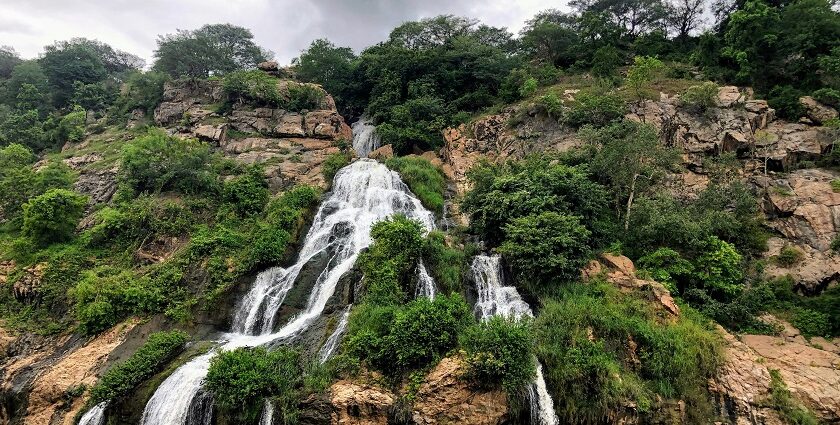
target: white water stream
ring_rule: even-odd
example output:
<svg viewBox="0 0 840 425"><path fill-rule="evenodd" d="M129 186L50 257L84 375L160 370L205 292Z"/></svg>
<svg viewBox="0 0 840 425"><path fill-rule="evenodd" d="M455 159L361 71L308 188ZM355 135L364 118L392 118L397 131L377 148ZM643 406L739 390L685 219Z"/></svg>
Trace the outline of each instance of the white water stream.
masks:
<svg viewBox="0 0 840 425"><path fill-rule="evenodd" d="M105 415L104 415L107 402L101 402L89 410L81 417L79 421L79 425L103 425L104 423Z"/></svg>
<svg viewBox="0 0 840 425"><path fill-rule="evenodd" d="M504 285L500 257L496 255L492 256L478 255L474 259L471 265L471 269L478 294L478 299L474 307L476 315L481 319L485 320L493 316L503 316L517 319L524 316L533 317L533 312L530 307L521 297L515 287ZM535 381L528 388L531 416L531 424L536 425L557 425L559 421L554 410L553 401L547 390L542 371L542 365L537 361Z"/></svg>
<svg viewBox="0 0 840 425"><path fill-rule="evenodd" d="M381 143L380 139L376 132L376 128L367 118L363 116L351 126L353 134L353 147L359 158L366 158L369 153L380 147Z"/></svg>
<svg viewBox="0 0 840 425"><path fill-rule="evenodd" d="M232 332L224 336L224 342L216 351L230 350L240 347L263 345L274 341L291 339L305 331L323 312L341 277L352 268L360 252L371 244L370 231L373 224L398 213L418 221L428 230L434 229L434 217L410 192L397 173L374 161L362 159L338 171L331 194L321 205L305 238L296 264L286 268L272 268L260 273L249 293L244 298L234 318ZM163 382L146 405L141 423L145 425L178 425L201 423L202 409L192 409L215 351L197 357L181 367ZM304 309L277 330L275 322L279 309L302 269L313 257L327 255L326 266L319 273Z"/></svg>

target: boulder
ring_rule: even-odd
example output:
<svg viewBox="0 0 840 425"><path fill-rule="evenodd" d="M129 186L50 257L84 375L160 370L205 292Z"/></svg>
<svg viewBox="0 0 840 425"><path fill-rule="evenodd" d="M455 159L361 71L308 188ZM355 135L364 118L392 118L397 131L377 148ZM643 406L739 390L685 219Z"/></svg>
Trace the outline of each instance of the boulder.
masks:
<svg viewBox="0 0 840 425"><path fill-rule="evenodd" d="M14 283L13 290L14 297L19 301L30 300L34 299L37 295L43 279L48 264L43 262L34 265L25 269L23 275Z"/></svg>
<svg viewBox="0 0 840 425"><path fill-rule="evenodd" d="M805 113L809 120L816 124L822 124L832 119L838 119L838 111L828 106L821 103L810 96L804 96L799 99L800 104L804 107Z"/></svg>
<svg viewBox="0 0 840 425"><path fill-rule="evenodd" d="M74 190L89 197L89 205L105 203L109 202L117 190L117 184L118 168L114 168L99 170L93 168L89 168L81 171L74 185Z"/></svg>
<svg viewBox="0 0 840 425"><path fill-rule="evenodd" d="M393 149L391 143L383 146L376 149L368 154L368 158L375 159L379 161L383 161L393 157L394 155Z"/></svg>
<svg viewBox="0 0 840 425"><path fill-rule="evenodd" d="M463 361L457 357L449 357L443 359L426 377L418 390L413 409L412 418L417 425L458 424L469 425L493 425L505 423L508 419L508 403L506 393L500 390L487 391L473 389L461 377L464 367Z"/></svg>
<svg viewBox="0 0 840 425"><path fill-rule="evenodd" d="M718 106L725 108L729 108L735 105L745 103L747 99L744 93L736 86L724 86L719 88L717 102Z"/></svg>
<svg viewBox="0 0 840 425"><path fill-rule="evenodd" d="M763 255L768 260L764 272L767 277L778 278L790 275L794 280L796 288L805 293L810 294L818 293L835 283L840 282L840 256L830 250L820 251L807 244L793 242L777 237L773 237L768 240L768 249ZM785 245L791 245L802 253L801 260L789 266L783 266L772 261L773 257L777 256Z"/></svg>
<svg viewBox="0 0 840 425"><path fill-rule="evenodd" d="M602 253L598 261L594 261L583 269L582 274L584 278L591 278L605 273L606 280L615 285L622 291L645 294L649 300L658 304L674 318L680 314L680 310L670 293L661 283L651 280L640 279L636 276L634 263L626 256Z"/></svg>
<svg viewBox="0 0 840 425"><path fill-rule="evenodd" d="M330 402L334 408L330 419L333 425L388 425L388 410L394 405L395 398L392 393L377 386L344 380L340 380L330 387Z"/></svg>
<svg viewBox="0 0 840 425"><path fill-rule="evenodd" d="M198 139L219 144L223 143L224 141L227 129L227 124L216 125L204 124L200 124L193 128L193 135Z"/></svg>
<svg viewBox="0 0 840 425"><path fill-rule="evenodd" d="M770 224L778 232L795 243L801 245L808 245L821 252L828 251L832 240L840 230L840 193L834 192L830 182L840 177L837 173L819 169L806 169L795 171L783 177L770 181L768 192L769 207L766 212L773 220Z"/></svg>

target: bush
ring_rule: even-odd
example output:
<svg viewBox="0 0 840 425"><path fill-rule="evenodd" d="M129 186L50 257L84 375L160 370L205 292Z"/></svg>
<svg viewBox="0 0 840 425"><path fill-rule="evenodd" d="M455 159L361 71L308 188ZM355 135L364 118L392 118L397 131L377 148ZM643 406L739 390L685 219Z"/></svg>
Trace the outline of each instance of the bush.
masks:
<svg viewBox="0 0 840 425"><path fill-rule="evenodd" d="M283 107L283 101L278 88L278 80L271 76L260 70L242 70L229 73L224 76L223 83L223 89L227 97L229 102L234 102L242 104L250 104L256 106Z"/></svg>
<svg viewBox="0 0 840 425"><path fill-rule="evenodd" d="M581 91L575 95L575 99L563 116L563 122L567 125L577 128L588 124L597 127L602 127L622 118L625 112L626 106L625 101L615 94L604 94Z"/></svg>
<svg viewBox="0 0 840 425"><path fill-rule="evenodd" d="M327 182L331 184L338 171L350 163L351 159L349 155L344 153L334 153L327 157L322 166L322 174Z"/></svg>
<svg viewBox="0 0 840 425"><path fill-rule="evenodd" d="M223 197L225 201L232 204L237 212L241 216L248 216L261 213L267 204L269 197L268 184L265 180L263 170L259 167L254 166L249 168L245 174L225 182L223 190Z"/></svg>
<svg viewBox="0 0 840 425"><path fill-rule="evenodd" d="M774 257L774 261L779 265L783 267L790 267L794 265L802 260L804 255L800 250L790 245L786 245L780 249L780 253Z"/></svg>
<svg viewBox="0 0 840 425"><path fill-rule="evenodd" d="M310 84L288 83L288 99L286 102L286 109L293 111L316 110L321 108L320 106L324 98L324 94L320 88Z"/></svg>
<svg viewBox="0 0 840 425"><path fill-rule="evenodd" d="M563 109L563 104L560 98L553 91L537 98L537 104L545 113L548 117L558 120L562 119Z"/></svg>
<svg viewBox="0 0 840 425"><path fill-rule="evenodd" d="M800 308L795 310L792 323L804 336L809 337L815 336L824 337L831 337L830 333L831 326L829 322L829 316L825 313L805 308Z"/></svg>
<svg viewBox="0 0 840 425"><path fill-rule="evenodd" d="M794 122L804 115L804 107L800 104L799 99L802 93L790 86L775 86L769 93L767 101L770 106L775 109L778 116Z"/></svg>
<svg viewBox="0 0 840 425"><path fill-rule="evenodd" d="M705 82L702 84L689 87L682 95L681 99L684 104L703 112L710 108L715 107L718 99L718 85L712 82Z"/></svg>
<svg viewBox="0 0 840 425"><path fill-rule="evenodd" d="M640 100L643 98L642 90L645 84L657 78L665 68L664 64L657 58L648 56L635 56L633 65L629 68L625 82L633 89Z"/></svg>
<svg viewBox="0 0 840 425"><path fill-rule="evenodd" d="M371 237L373 241L369 249L360 255L358 262L365 277L366 302L378 305L401 304L409 294L413 294L414 272L418 260L422 254L423 244L422 228L420 223L400 215L375 223L371 230Z"/></svg>
<svg viewBox="0 0 840 425"><path fill-rule="evenodd" d="M650 274L654 280L663 284L673 293L678 293L678 282L683 282L693 274L694 270L693 265L688 261L682 258L680 254L672 249L668 248L660 248L655 251L640 258L637 263L640 269Z"/></svg>
<svg viewBox="0 0 840 425"><path fill-rule="evenodd" d="M464 249L459 249L455 247L451 247L447 245L445 233L438 231L432 231L427 236L423 245L423 252L422 257L429 272L434 279L437 285L441 288L443 293L450 293L459 292L462 288L462 281L466 266L467 268L466 260L469 255Z"/></svg>
<svg viewBox="0 0 840 425"><path fill-rule="evenodd" d="M450 296L439 296L432 300L425 298L416 299L403 306L378 306L366 303L354 311L350 318L346 345L349 352L360 359L365 360L378 369L393 375L424 367L435 361L457 346L459 334L471 323L472 316L468 306L458 294Z"/></svg>
<svg viewBox="0 0 840 425"><path fill-rule="evenodd" d="M157 285L147 277L140 277L129 271L117 269L112 267L104 266L83 272L82 277L75 286L68 293L74 299L76 316L80 326L80 330L85 334L92 335L106 330L128 316L134 314L150 313L163 311L168 302L172 301L167 296L173 288L166 288Z"/></svg>
<svg viewBox="0 0 840 425"><path fill-rule="evenodd" d="M560 298L547 300L534 324L537 357L542 363L549 393L553 396L562 423L599 423L630 402L634 403L643 417L654 410L654 401L658 398L685 400L689 423L703 423L712 416L711 408L708 404L707 382L722 362L722 339L710 322L686 306L675 322L661 321L659 308L635 294L624 294L608 283L595 281L586 285L576 284L565 287Z"/></svg>
<svg viewBox="0 0 840 425"><path fill-rule="evenodd" d="M23 225L22 232L24 236L28 237L37 244L46 245L56 242L61 242L71 239L79 221L83 214L88 198L66 189L51 189L45 193L29 200L23 207Z"/></svg>
<svg viewBox="0 0 840 425"><path fill-rule="evenodd" d="M618 70L622 63L622 59L619 51L613 45L609 44L609 45L604 46L595 51L592 61L592 74L601 78L613 78L617 76Z"/></svg>
<svg viewBox="0 0 840 425"><path fill-rule="evenodd" d="M193 194L216 189L217 182L209 167L210 153L208 146L194 139L184 139L166 134L163 130L153 129L143 136L124 146L120 180L137 192L155 193L167 190L174 190L188 194Z"/></svg>
<svg viewBox="0 0 840 425"><path fill-rule="evenodd" d="M519 89L519 94L521 98L526 98L530 97L536 93L538 86L538 82L534 77L529 77L524 81Z"/></svg>
<svg viewBox="0 0 840 425"><path fill-rule="evenodd" d="M284 346L272 351L262 348L239 348L235 350L223 352L212 359L205 381L208 389L213 393L216 405L233 418L238 419L240 423L256 423L265 398L275 396L283 396L288 399L294 399L294 395L302 382L302 371L300 354Z"/></svg>
<svg viewBox="0 0 840 425"><path fill-rule="evenodd" d="M814 92L812 96L818 101L826 105L836 108L840 105L840 90L829 88L822 88Z"/></svg>
<svg viewBox="0 0 840 425"><path fill-rule="evenodd" d="M701 286L720 299L729 299L737 295L743 287L742 258L733 245L713 237L707 240L705 249L694 261L694 277L699 281Z"/></svg>
<svg viewBox="0 0 840 425"><path fill-rule="evenodd" d="M176 355L181 351L188 338L186 333L179 331L162 332L151 333L143 345L125 361L110 368L102 377L92 389L88 406L92 406L101 402L108 401L114 402L127 395L135 388L162 368Z"/></svg>
<svg viewBox="0 0 840 425"><path fill-rule="evenodd" d="M505 226L505 240L498 249L517 275L519 283L529 286L531 290L542 289L550 282L574 281L579 275L579 269L586 264L591 254L590 240L591 232L582 224L579 217L560 214L551 211L515 219Z"/></svg>
<svg viewBox="0 0 840 425"><path fill-rule="evenodd" d="M491 387L501 385L511 395L520 393L533 381L536 371L532 346L533 342L529 322L518 321L500 317L493 317L488 321L468 327L461 338L461 344L465 352L466 371L464 376L477 387Z"/></svg>
<svg viewBox="0 0 840 425"><path fill-rule="evenodd" d="M440 215L443 211L444 201L444 194L446 187L446 182L443 174L440 169L424 158L416 157L393 157L386 160L386 166L398 172L403 180L426 208Z"/></svg>
<svg viewBox="0 0 840 425"><path fill-rule="evenodd" d="M87 114L83 108L77 105L73 109L73 110L60 119L58 127L58 138L60 142L79 142L84 138L85 132L85 126Z"/></svg>
<svg viewBox="0 0 840 425"><path fill-rule="evenodd" d="M122 114L127 114L136 109L141 109L149 116L153 115L154 110L160 103L163 97L164 85L167 80L166 74L152 71L132 73L127 79L124 88L121 93L115 104L118 111Z"/></svg>

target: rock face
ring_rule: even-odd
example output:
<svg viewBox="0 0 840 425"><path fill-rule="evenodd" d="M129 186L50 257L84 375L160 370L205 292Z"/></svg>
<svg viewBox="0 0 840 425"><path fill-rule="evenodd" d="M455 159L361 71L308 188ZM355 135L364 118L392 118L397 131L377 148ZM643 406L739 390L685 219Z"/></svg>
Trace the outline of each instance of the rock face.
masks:
<svg viewBox="0 0 840 425"><path fill-rule="evenodd" d="M829 120L838 118L838 111L817 101L812 96L804 96L799 99L800 104L805 108L806 115L813 123L822 124Z"/></svg>
<svg viewBox="0 0 840 425"><path fill-rule="evenodd" d="M335 425L386 425L388 421L388 412L395 400L394 395L388 391L375 386L360 384L342 380L333 384L330 390L331 396L330 400L333 407L333 413L330 422Z"/></svg>
<svg viewBox="0 0 840 425"><path fill-rule="evenodd" d="M503 391L477 391L471 388L460 377L463 370L463 363L459 358L451 357L444 359L433 369L417 392L417 400L414 405L412 417L417 425L457 424L472 425L494 425L504 423L508 417L508 409L507 396Z"/></svg>
<svg viewBox="0 0 840 425"><path fill-rule="evenodd" d="M159 125L170 127L175 132L203 140L217 147L226 155L247 164L263 164L272 190L279 191L295 184L307 184L324 188L328 184L321 175L321 165L329 155L340 152L341 143L352 141L352 131L337 111L332 97L317 85L308 85L322 92L322 100L317 110L293 112L278 108L256 107L236 103L226 116L214 112L224 99L221 87L217 82L202 82L195 84L181 82L166 84L163 102L155 111L155 122ZM285 80L278 80L278 89L281 94L288 94L290 84L298 84ZM272 75L278 75L276 62L259 65Z"/></svg>
<svg viewBox="0 0 840 425"><path fill-rule="evenodd" d="M657 303L666 311L675 317L680 315L679 307L675 302L669 292L661 283L651 280L640 279L636 276L634 263L626 256L603 253L598 260L594 260L587 265L582 272L582 277L586 280L603 274L609 282L615 285L623 291L646 294L649 300Z"/></svg>

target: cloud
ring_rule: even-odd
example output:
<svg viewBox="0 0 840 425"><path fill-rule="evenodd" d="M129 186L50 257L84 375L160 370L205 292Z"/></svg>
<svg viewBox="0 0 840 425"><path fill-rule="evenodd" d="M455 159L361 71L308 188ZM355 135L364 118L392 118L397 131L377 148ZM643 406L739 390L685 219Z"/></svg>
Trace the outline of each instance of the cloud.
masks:
<svg viewBox="0 0 840 425"><path fill-rule="evenodd" d="M452 14L477 18L490 25L507 27L516 33L524 21L540 10L552 7L562 7L564 3L533 0L508 1L500 0L204 0L91 0L80 2L61 0L4 0L0 6L0 34L3 44L11 45L25 57L35 57L42 52L44 45L74 37L94 38L143 57L151 63L157 36L181 29L193 29L207 23L231 23L252 29L258 44L273 51L280 62L287 63L316 38L327 38L339 45L352 47L358 51L385 39L392 28L406 21L444 14Z"/></svg>

